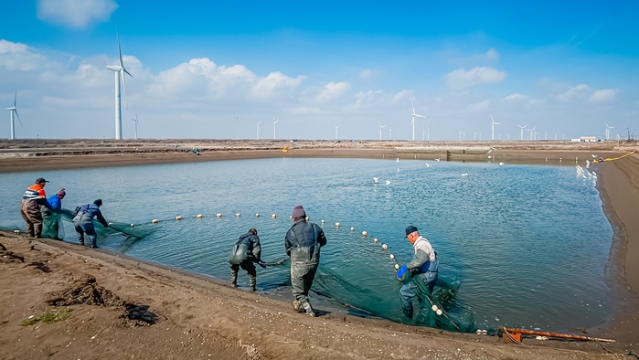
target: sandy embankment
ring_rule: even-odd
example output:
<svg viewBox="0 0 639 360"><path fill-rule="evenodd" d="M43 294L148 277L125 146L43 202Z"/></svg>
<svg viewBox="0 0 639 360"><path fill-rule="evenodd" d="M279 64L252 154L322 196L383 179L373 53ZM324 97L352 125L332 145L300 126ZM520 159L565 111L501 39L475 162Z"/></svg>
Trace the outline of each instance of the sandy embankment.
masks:
<svg viewBox="0 0 639 360"><path fill-rule="evenodd" d="M373 320L328 313L316 318L294 313L289 304L223 285L205 277L187 274L101 251L53 240L30 241L24 237L0 233L0 241L6 248L0 255L0 358L5 359L96 359L101 358L196 359L407 359L426 358L449 359L622 359L623 345L617 344L575 343L527 340L524 345L504 344L497 337L447 333L433 329L413 327L381 320ZM30 316L70 308L69 318L49 324L39 322L29 326L20 326ZM78 303L67 306L54 306L46 303L52 299ZM95 305L102 299L106 299L107 306ZM95 277L96 284L90 283L88 275Z"/></svg>
<svg viewBox="0 0 639 360"><path fill-rule="evenodd" d="M612 289L622 298L615 319L598 329L596 335L616 338L622 343L611 345L526 341L526 346L504 345L493 337L443 333L437 330L411 327L385 321L369 320L328 314L316 319L293 313L289 304L219 285L201 277L187 275L103 252L52 241L34 242L34 250L21 238L1 236L0 241L11 251L25 256L24 263L0 263L0 286L5 289L0 296L0 348L7 358L43 358L50 354L55 358L96 358L108 353L114 357L183 358L239 358L243 357L266 358L412 358L418 357L458 358L624 358L621 354L636 348L639 341L637 315L639 307L637 293L639 242L639 223L634 220L639 202L639 172L635 158L598 165L598 171L604 209L614 227L615 233L608 272ZM486 161L486 149L443 153L438 149L425 150L384 148L372 149L325 148L294 150L285 154L278 150L218 151L204 152L198 157L192 154L162 152L21 157L0 157L0 172L45 170L173 162L275 157L337 157L442 159L468 161ZM70 318L58 323L21 327L20 322L30 315L54 309L45 302L47 292L67 288L84 273L94 275L98 283L130 303L148 306L148 311L157 315L157 324L129 327L139 322L118 318L127 312L121 306L99 307L83 304L73 305ZM546 163L575 166L569 159L587 159L593 150L559 149L544 150L496 149L490 154L507 163ZM597 156L614 156L622 152L597 148ZM34 262L45 264L51 271L46 273L33 266L24 266Z"/></svg>

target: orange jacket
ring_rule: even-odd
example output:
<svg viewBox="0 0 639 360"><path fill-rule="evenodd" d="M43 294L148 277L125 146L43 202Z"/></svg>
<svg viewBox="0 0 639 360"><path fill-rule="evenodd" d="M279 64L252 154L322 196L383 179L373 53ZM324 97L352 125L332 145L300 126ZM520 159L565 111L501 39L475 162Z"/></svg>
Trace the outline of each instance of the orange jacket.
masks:
<svg viewBox="0 0 639 360"><path fill-rule="evenodd" d="M44 189L41 185L37 184L35 184L27 188L23 197L24 200L35 200L45 198L46 200L46 193Z"/></svg>

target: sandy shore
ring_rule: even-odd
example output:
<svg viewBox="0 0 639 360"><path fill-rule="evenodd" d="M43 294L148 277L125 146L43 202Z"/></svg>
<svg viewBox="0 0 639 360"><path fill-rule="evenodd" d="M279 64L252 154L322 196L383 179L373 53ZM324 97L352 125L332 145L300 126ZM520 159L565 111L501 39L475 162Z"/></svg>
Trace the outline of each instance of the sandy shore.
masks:
<svg viewBox="0 0 639 360"><path fill-rule="evenodd" d="M420 358L465 359L622 359L626 344L609 344L526 340L523 345L507 344L495 336L447 333L433 329L412 327L387 321L366 319L323 312L317 319L293 312L290 304L224 285L211 279L145 263L119 255L53 240L30 241L22 236L0 233L0 242L7 250L0 250L0 320L0 359L122 359L126 358L165 359L412 359ZM68 318L52 323L35 322L31 325L21 325L32 316L38 317L45 313L66 313Z"/></svg>
<svg viewBox="0 0 639 360"><path fill-rule="evenodd" d="M495 337L443 333L438 330L409 327L390 322L346 317L328 313L316 320L292 313L289 304L223 286L207 279L105 253L54 241L34 241L32 251L27 240L6 234L0 240L11 251L24 255L24 263L0 261L1 285L4 290L0 298L0 348L11 354L7 358L71 357L96 358L107 351L113 351L114 357L183 358L239 358L412 358L416 357L459 358L625 358L620 355L639 348L639 249L639 222L634 221L639 205L639 158L628 157L621 160L599 164L596 168L604 210L615 232L606 273L612 290L619 299L615 316L610 322L588 331L593 334L617 339L619 343L611 345L563 343L527 340L524 347L499 343ZM427 147L408 146L404 143L337 144L333 142L300 142L288 152L281 152L288 142L251 144L244 143L204 144L194 142L187 145L122 143L117 148L73 143L27 145L17 148L4 146L0 141L0 172L33 171L95 167L278 157L341 157L470 161L502 161L506 163L543 164L574 166L574 160L592 159L593 153L598 157L615 157L631 149L594 144L590 146L563 144L487 145L432 144ZM147 306L157 317L150 326L139 319L126 319L127 309L122 305L101 307L82 303L71 306L71 315L66 321L22 327L19 323L29 316L57 309L46 303L46 293L82 283L81 274L93 275L99 284L130 304ZM45 264L52 272L43 272L36 267L24 265L35 262ZM199 156L182 151L196 146L203 151Z"/></svg>

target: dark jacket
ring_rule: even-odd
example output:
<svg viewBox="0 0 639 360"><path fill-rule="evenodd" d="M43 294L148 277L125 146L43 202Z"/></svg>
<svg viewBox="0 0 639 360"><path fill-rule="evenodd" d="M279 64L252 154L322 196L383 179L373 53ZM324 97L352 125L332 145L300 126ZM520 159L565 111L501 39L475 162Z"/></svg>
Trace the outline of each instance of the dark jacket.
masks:
<svg viewBox="0 0 639 360"><path fill-rule="evenodd" d="M100 209L97 205L93 204L88 204L76 207L73 222L77 224L87 223L91 223L94 217L105 227L108 227L108 224L102 215Z"/></svg>
<svg viewBox="0 0 639 360"><path fill-rule="evenodd" d="M319 262L319 249L326 244L327 240L323 231L317 224L305 222L305 219L300 219L294 223L287 233L285 239L285 247L287 255L289 255L293 261L304 261Z"/></svg>
<svg viewBox="0 0 639 360"><path fill-rule="evenodd" d="M236 242L230 257L228 261L232 264L239 264L247 260L253 262L257 263L261 261L261 248L260 241L259 237L251 232L249 232L239 237L241 238Z"/></svg>

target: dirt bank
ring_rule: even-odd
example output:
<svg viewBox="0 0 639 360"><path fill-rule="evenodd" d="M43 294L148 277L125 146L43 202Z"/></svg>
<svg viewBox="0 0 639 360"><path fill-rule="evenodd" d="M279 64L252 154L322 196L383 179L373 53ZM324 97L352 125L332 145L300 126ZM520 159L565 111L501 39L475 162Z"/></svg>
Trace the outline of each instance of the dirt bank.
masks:
<svg viewBox="0 0 639 360"><path fill-rule="evenodd" d="M203 277L193 276L102 251L52 240L33 241L11 234L0 234L0 242L6 250L0 249L0 344L0 359L96 359L100 358L229 359L368 359L376 358L411 359L429 358L452 359L624 359L627 352L625 344L567 343L548 341L526 340L524 345L504 344L497 337L446 333L432 329L412 327L385 321L364 319L328 313L316 318L293 312L289 304L219 284ZM55 314L46 318L41 314Z"/></svg>

